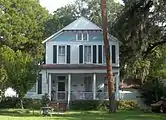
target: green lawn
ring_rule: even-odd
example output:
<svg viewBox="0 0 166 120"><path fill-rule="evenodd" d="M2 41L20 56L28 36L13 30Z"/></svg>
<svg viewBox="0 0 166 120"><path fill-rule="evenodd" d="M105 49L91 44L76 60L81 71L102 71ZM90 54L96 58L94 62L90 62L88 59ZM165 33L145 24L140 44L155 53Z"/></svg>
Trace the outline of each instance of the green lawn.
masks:
<svg viewBox="0 0 166 120"><path fill-rule="evenodd" d="M114 114L110 114L106 112L92 111L84 111L78 112L80 111L74 112L67 112L63 114L55 115L54 115L51 117L42 117L39 113L39 111L36 111L34 115L31 113L22 113L18 110L13 110L1 109L0 112L0 120L104 120L102 119L107 120L166 120L166 114L159 114L149 113L145 113L138 111L120 111Z"/></svg>

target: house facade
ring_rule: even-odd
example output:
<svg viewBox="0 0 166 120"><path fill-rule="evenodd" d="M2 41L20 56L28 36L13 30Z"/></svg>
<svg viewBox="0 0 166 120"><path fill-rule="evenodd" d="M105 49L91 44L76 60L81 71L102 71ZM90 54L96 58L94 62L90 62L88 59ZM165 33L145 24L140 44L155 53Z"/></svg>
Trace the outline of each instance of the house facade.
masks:
<svg viewBox="0 0 166 120"><path fill-rule="evenodd" d="M46 60L42 67L38 80L35 86L27 93L27 97L35 98L39 98L46 93L47 93L52 101L64 101L68 103L72 100L104 100L108 99L107 83L106 76L106 62L104 50L104 42L103 38L102 29L90 21L83 17L79 18L64 28L43 41L43 45L44 43L46 52L45 56ZM116 99L120 98L119 97L119 44L118 40L114 37L110 35L110 52L112 57L112 61L113 71L115 83Z"/></svg>

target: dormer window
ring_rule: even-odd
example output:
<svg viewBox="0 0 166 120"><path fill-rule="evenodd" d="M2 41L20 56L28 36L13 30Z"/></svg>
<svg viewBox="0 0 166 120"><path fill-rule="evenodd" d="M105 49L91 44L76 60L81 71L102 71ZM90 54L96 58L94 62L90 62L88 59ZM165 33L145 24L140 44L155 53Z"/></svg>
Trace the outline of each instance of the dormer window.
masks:
<svg viewBox="0 0 166 120"><path fill-rule="evenodd" d="M77 33L77 37L76 35L77 41L82 41L82 33Z"/></svg>
<svg viewBox="0 0 166 120"><path fill-rule="evenodd" d="M87 32L81 33L82 32L76 34L76 40L79 41L88 41L88 33Z"/></svg>

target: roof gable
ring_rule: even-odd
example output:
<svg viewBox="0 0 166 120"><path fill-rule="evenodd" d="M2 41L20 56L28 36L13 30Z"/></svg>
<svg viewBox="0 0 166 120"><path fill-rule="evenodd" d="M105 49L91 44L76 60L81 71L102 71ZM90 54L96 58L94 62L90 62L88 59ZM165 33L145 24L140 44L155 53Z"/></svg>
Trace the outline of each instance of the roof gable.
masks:
<svg viewBox="0 0 166 120"><path fill-rule="evenodd" d="M69 31L72 30L70 31L75 30L90 30L88 31L93 30L102 31L102 29L95 24L90 21L84 17L81 17L79 18L62 29L52 35L43 41L41 42L44 43L52 39L53 38L58 36L62 34L64 30L65 31ZM116 39L118 38L116 38L111 35L110 36L111 40L119 41Z"/></svg>
<svg viewBox="0 0 166 120"><path fill-rule="evenodd" d="M84 17L81 17L79 18L67 26L62 29L64 30L103 30L95 24L90 21Z"/></svg>

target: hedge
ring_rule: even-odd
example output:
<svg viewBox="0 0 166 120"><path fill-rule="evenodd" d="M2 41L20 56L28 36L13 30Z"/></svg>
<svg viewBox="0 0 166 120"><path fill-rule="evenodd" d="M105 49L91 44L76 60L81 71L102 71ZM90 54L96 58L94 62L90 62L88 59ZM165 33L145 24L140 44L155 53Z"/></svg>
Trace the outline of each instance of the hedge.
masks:
<svg viewBox="0 0 166 120"><path fill-rule="evenodd" d="M92 100L74 100L76 101L71 101L70 104L70 110L109 110L107 109L108 103L108 101ZM20 102L18 98L14 97L7 97L3 99L0 103L0 108L19 108L20 106ZM41 106L42 108L42 101L39 99L24 98L23 100L23 104L24 108L33 109L40 109ZM122 100L118 102L117 101L118 109L123 110L133 110L139 107L138 106L138 105L136 101L130 100Z"/></svg>
<svg viewBox="0 0 166 120"><path fill-rule="evenodd" d="M107 107L109 103L109 101L92 100L74 100L76 101L71 101L70 104L70 110L107 110ZM138 108L138 105L136 101L132 100L122 100L117 102L118 109L123 110L133 110Z"/></svg>
<svg viewBox="0 0 166 120"><path fill-rule="evenodd" d="M20 106L20 100L16 97L5 97L5 99L4 97L0 103L0 108L19 108ZM23 100L23 104L24 108L35 109L40 109L41 105L42 107L41 100L37 99L25 98Z"/></svg>

